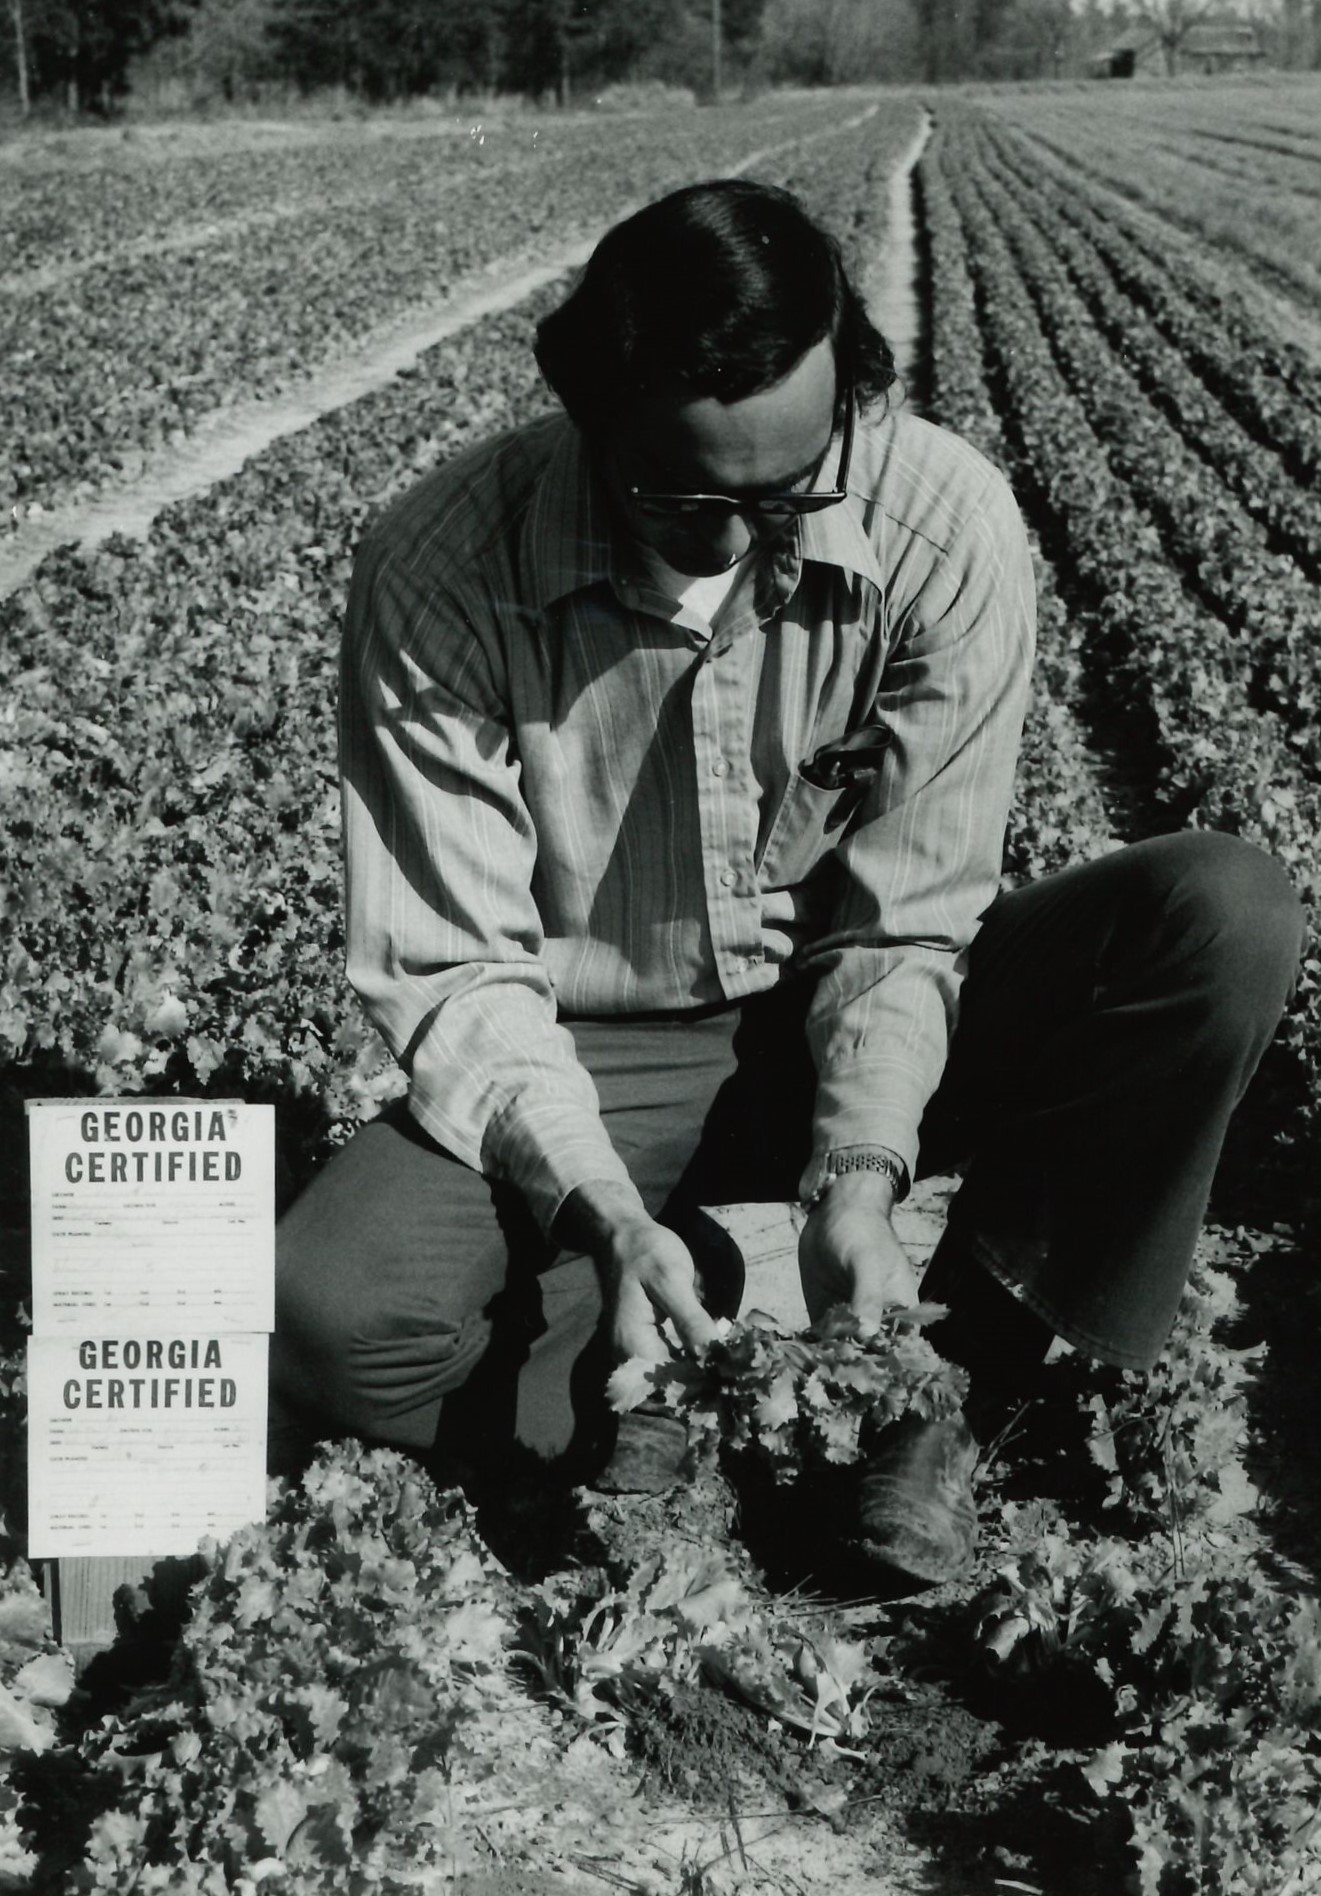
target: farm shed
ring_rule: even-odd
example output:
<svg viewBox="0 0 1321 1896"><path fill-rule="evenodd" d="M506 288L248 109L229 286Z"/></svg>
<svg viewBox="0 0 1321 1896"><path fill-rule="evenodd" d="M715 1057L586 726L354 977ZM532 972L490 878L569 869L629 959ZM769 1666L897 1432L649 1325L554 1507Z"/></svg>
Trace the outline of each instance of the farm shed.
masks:
<svg viewBox="0 0 1321 1896"><path fill-rule="evenodd" d="M1191 26L1170 55L1157 32L1145 26L1133 29L1089 61L1090 75L1097 78L1166 77L1176 72L1209 75L1251 70L1265 63L1265 53L1254 25L1246 20L1202 21Z"/></svg>

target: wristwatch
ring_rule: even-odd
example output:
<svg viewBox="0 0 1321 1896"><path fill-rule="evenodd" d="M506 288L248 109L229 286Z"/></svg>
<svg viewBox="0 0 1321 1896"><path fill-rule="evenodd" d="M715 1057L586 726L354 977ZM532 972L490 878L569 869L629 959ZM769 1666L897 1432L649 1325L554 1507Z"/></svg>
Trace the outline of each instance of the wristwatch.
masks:
<svg viewBox="0 0 1321 1896"><path fill-rule="evenodd" d="M810 1203L816 1204L835 1179L853 1172L872 1172L886 1177L892 1186L896 1203L902 1200L908 1189L907 1167L895 1153L884 1147L856 1146L829 1153L826 1160L826 1167L820 1186Z"/></svg>

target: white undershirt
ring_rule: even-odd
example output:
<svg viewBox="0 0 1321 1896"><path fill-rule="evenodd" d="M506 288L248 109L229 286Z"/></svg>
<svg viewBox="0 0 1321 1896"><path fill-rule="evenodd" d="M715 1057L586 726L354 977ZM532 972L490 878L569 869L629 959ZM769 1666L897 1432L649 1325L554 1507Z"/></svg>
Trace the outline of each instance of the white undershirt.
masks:
<svg viewBox="0 0 1321 1896"><path fill-rule="evenodd" d="M641 552L660 592L701 616L710 625L754 562L755 545L730 568L712 575L696 576L683 573L674 568L651 546L641 545Z"/></svg>

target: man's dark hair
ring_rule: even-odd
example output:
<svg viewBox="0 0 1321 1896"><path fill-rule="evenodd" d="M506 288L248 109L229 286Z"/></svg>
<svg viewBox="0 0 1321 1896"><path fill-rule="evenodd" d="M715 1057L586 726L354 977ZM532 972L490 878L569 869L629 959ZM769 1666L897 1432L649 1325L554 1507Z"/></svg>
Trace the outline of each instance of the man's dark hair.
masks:
<svg viewBox="0 0 1321 1896"><path fill-rule="evenodd" d="M849 377L859 404L881 398L897 378L893 356L849 278L839 246L788 190L734 178L684 187L627 218L604 235L566 301L539 323L534 353L542 373L572 418L589 433L631 398L678 386L729 403L769 388L784 377L811 347L830 336L840 368L841 400Z"/></svg>

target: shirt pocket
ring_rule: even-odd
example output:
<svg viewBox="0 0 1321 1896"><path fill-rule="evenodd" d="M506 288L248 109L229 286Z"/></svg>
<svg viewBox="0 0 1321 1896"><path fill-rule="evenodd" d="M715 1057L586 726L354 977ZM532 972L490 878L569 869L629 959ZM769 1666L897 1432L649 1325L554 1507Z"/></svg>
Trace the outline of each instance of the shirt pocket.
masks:
<svg viewBox="0 0 1321 1896"><path fill-rule="evenodd" d="M793 774L767 839L759 867L760 881L765 888L791 887L802 881L839 839L867 791L868 781L859 781L826 789L808 780L799 768Z"/></svg>

